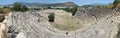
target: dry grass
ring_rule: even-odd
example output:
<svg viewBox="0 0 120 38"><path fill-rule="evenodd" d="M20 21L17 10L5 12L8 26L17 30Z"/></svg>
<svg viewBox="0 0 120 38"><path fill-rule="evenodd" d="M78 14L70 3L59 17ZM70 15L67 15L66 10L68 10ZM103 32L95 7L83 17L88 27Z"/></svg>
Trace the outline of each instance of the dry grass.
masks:
<svg viewBox="0 0 120 38"><path fill-rule="evenodd" d="M49 15L48 13L55 13L55 21L53 22L49 22L52 24L50 25L60 30L65 31L73 31L81 28L82 27L83 27L84 22L81 20L72 16L72 13L69 13L62 10L56 10L48 9L50 10L46 10L42 12L45 13ZM43 15L47 18L48 18L47 15Z"/></svg>
<svg viewBox="0 0 120 38"><path fill-rule="evenodd" d="M4 11L4 13L3 14L7 16L9 15L7 14L9 14L11 10L9 8L5 8Z"/></svg>
<svg viewBox="0 0 120 38"><path fill-rule="evenodd" d="M8 14L9 14L11 10L8 8L3 8L5 9L0 8L0 14L5 14L3 15L8 16Z"/></svg>
<svg viewBox="0 0 120 38"><path fill-rule="evenodd" d="M81 21L81 20L74 17L62 16L56 16L55 22L51 23L51 25L58 29L65 31L71 31L79 29L83 26L83 21Z"/></svg>
<svg viewBox="0 0 120 38"><path fill-rule="evenodd" d="M107 8L112 8L114 5L111 4L107 6L98 6L98 8L106 9Z"/></svg>
<svg viewBox="0 0 120 38"><path fill-rule="evenodd" d="M109 4L111 5L103 6L96 6L99 8L104 8L102 9L110 8L114 8L115 5L117 8L120 8L120 3L116 4L118 5Z"/></svg>

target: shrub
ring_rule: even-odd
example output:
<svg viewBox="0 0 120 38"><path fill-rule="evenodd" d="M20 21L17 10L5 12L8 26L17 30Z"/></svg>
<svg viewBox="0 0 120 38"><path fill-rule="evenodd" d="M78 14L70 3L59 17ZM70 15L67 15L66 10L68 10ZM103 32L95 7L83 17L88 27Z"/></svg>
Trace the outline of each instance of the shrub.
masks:
<svg viewBox="0 0 120 38"><path fill-rule="evenodd" d="M23 5L21 9L19 10L23 12L29 11L29 9L25 6Z"/></svg>
<svg viewBox="0 0 120 38"><path fill-rule="evenodd" d="M69 7L62 10L64 10L64 11L72 13L72 16L74 16L77 10L78 6L74 6L76 7L70 8Z"/></svg>
<svg viewBox="0 0 120 38"><path fill-rule="evenodd" d="M10 9L10 7L6 6L2 7L5 9L7 8Z"/></svg>
<svg viewBox="0 0 120 38"><path fill-rule="evenodd" d="M48 6L47 9L52 9L51 6Z"/></svg>
<svg viewBox="0 0 120 38"><path fill-rule="evenodd" d="M54 22L55 16L55 14L54 13L50 13L48 17L49 18L49 22Z"/></svg>

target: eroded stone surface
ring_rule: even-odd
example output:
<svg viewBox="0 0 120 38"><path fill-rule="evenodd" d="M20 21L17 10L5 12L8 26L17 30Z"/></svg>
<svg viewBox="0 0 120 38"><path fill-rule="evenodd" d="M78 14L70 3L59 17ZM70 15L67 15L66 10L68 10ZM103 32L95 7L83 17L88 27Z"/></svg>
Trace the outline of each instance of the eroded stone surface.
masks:
<svg viewBox="0 0 120 38"><path fill-rule="evenodd" d="M83 27L80 29L73 31L68 32L70 31L62 31L55 28L50 25L50 23L49 23L47 18L45 18L44 13L40 13L40 11L38 12L31 12L33 11L23 13L21 12L13 12L9 17L9 19L8 26L12 28L9 29L10 32L11 30L13 34L14 32L17 36L17 32L19 34L21 32L23 32L25 37L28 38L113 38L117 35L118 27L117 28L118 23L116 19L117 16L120 16L118 15L111 10L106 10L108 9L104 10L102 8L99 12L98 10L100 9L86 9L88 10L84 9L79 9L75 16L76 17L83 20L84 21L85 21L84 27Z"/></svg>

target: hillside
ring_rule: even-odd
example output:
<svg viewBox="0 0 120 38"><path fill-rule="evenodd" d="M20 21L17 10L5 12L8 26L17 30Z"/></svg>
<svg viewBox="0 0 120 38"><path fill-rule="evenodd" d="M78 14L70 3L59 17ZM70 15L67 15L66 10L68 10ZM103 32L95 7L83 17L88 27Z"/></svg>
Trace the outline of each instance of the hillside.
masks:
<svg viewBox="0 0 120 38"><path fill-rule="evenodd" d="M40 0L23 0L19 0L13 1L10 0L6 3L0 3L1 4L0 7L0 38L120 38L120 0L115 0L111 2L107 0L106 1L100 0L99 1L85 0L80 1L78 0L58 0L60 1L56 0L49 1L47 0L46 1ZM82 6L77 6L79 5L84 5ZM6 4L8 5L3 5ZM2 2L1 0L0 2ZM71 1L73 2L70 2ZM12 4L13 3L15 4ZM87 4L89 5L86 5Z"/></svg>
<svg viewBox="0 0 120 38"><path fill-rule="evenodd" d="M64 2L66 3L61 3L51 4L47 6L52 6L63 7L72 7L77 6L75 3L71 2Z"/></svg>
<svg viewBox="0 0 120 38"><path fill-rule="evenodd" d="M81 9L79 8L75 15L76 16L71 16L71 13L66 12L62 10L55 10L51 9L42 11L43 10L37 11L29 11L24 13L20 12L14 12L10 13L8 17L9 17L8 20L8 28L9 26L8 33L8 37L10 38L14 37L21 38L112 38L116 37L116 36L118 32L119 16L119 14L118 16L119 12L115 12L114 10L102 9L95 8L89 9ZM48 17L49 13L55 13L55 22L52 22L52 23L48 21ZM117 17L118 19L116 19ZM68 25L69 24L71 25Z"/></svg>
<svg viewBox="0 0 120 38"><path fill-rule="evenodd" d="M21 4L24 5L25 5L29 7L42 7L40 6L44 7L45 5L45 7L50 6L54 6L67 7L72 7L77 6L75 3L71 2L59 3L33 3L21 2L16 2ZM12 6L14 4L7 4L9 5L5 5L8 6Z"/></svg>

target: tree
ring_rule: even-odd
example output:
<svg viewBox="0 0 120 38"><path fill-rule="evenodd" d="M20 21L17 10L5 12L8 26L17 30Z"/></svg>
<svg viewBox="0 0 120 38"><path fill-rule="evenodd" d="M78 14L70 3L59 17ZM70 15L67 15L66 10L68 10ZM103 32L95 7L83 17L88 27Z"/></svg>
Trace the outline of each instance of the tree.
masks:
<svg viewBox="0 0 120 38"><path fill-rule="evenodd" d="M13 10L16 11L20 11L21 7L21 4L19 3L14 3L13 6Z"/></svg>
<svg viewBox="0 0 120 38"><path fill-rule="evenodd" d="M54 13L50 13L48 17L49 18L49 22L54 22L55 16L55 14Z"/></svg>
<svg viewBox="0 0 120 38"><path fill-rule="evenodd" d="M120 0L114 0L113 5L120 3Z"/></svg>
<svg viewBox="0 0 120 38"><path fill-rule="evenodd" d="M114 0L113 5L115 5L111 8L113 9L117 8L117 7L120 2L120 0Z"/></svg>
<svg viewBox="0 0 120 38"><path fill-rule="evenodd" d="M51 6L48 6L47 9L52 9Z"/></svg>
<svg viewBox="0 0 120 38"><path fill-rule="evenodd" d="M72 13L72 16L74 16L79 6L75 6L71 8L69 7L63 9L64 11Z"/></svg>
<svg viewBox="0 0 120 38"><path fill-rule="evenodd" d="M29 11L29 8L24 5L22 5L19 3L14 3L13 8L11 8L15 11L20 11L24 12Z"/></svg>
<svg viewBox="0 0 120 38"><path fill-rule="evenodd" d="M28 9L24 4L20 10L23 12L29 11L29 7Z"/></svg>
<svg viewBox="0 0 120 38"><path fill-rule="evenodd" d="M72 17L73 16L74 16L78 9L78 6L75 6L73 9Z"/></svg>

